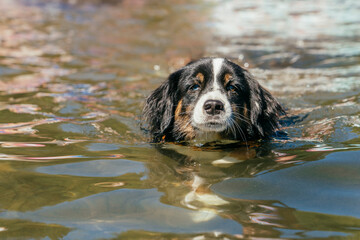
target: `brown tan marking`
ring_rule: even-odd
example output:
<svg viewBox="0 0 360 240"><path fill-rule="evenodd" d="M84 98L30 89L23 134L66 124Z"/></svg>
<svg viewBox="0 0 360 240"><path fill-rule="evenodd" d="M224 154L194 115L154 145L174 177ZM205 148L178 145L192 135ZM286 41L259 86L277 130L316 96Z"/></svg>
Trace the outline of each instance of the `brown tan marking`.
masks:
<svg viewBox="0 0 360 240"><path fill-rule="evenodd" d="M190 122L191 120L190 114L192 110L192 106L191 105L186 108L184 113L182 110L182 101L181 99L175 111L175 131L179 132L183 137L184 135L184 140L190 140L194 138L195 136L195 132Z"/></svg>
<svg viewBox="0 0 360 240"><path fill-rule="evenodd" d="M178 119L181 112L182 107L182 103L183 99L181 99L178 104L175 111L175 121Z"/></svg>
<svg viewBox="0 0 360 240"><path fill-rule="evenodd" d="M243 114L246 119L248 119L249 118L248 113L248 109L246 104L245 102L243 109L244 107L243 112Z"/></svg>
<svg viewBox="0 0 360 240"><path fill-rule="evenodd" d="M196 77L200 82L201 83L205 82L204 81L204 75L203 74L199 72L196 76Z"/></svg>
<svg viewBox="0 0 360 240"><path fill-rule="evenodd" d="M229 82L232 77L232 75L228 73L226 75L225 73L224 82L225 87L226 86L228 82Z"/></svg>

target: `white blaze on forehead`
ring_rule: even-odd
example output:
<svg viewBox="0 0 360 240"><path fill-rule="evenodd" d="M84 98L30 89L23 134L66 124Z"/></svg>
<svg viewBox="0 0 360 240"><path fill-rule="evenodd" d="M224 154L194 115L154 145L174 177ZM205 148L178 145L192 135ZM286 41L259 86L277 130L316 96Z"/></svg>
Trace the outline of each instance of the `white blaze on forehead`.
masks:
<svg viewBox="0 0 360 240"><path fill-rule="evenodd" d="M213 73L214 77L213 82L213 90L217 90L220 89L219 84L218 86L217 75L219 74L224 61L224 59L222 58L214 58L212 61L213 69Z"/></svg>
<svg viewBox="0 0 360 240"><path fill-rule="evenodd" d="M229 100L227 98L226 94L222 90L221 84L220 82L219 75L221 71L224 60L223 58L212 58L213 81L212 86L209 91L202 95L195 105L194 112L192 117L192 121L193 125L201 130L206 131L211 131L215 132L218 131L222 131L226 129L226 123L231 116L232 112ZM224 113L219 116L218 122L223 124L223 126L218 128L217 130L204 126L208 121L208 115L204 111L204 103L209 100L218 100L224 104Z"/></svg>

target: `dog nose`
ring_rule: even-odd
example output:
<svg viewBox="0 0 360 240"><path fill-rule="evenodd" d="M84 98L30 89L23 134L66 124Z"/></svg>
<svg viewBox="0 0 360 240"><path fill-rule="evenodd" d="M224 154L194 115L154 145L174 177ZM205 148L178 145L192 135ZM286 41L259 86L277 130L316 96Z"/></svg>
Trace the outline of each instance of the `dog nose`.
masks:
<svg viewBox="0 0 360 240"><path fill-rule="evenodd" d="M207 100L204 104L203 109L204 107L205 112L209 115L217 115L224 111L224 105L221 101L217 100Z"/></svg>

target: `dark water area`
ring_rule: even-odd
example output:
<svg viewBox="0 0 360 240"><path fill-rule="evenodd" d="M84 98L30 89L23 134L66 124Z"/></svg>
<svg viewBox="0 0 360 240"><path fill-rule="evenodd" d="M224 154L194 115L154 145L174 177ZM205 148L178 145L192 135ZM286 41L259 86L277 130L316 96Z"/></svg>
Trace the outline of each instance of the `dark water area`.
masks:
<svg viewBox="0 0 360 240"><path fill-rule="evenodd" d="M118 1L81 1L1 0L0 5L0 239L296 239L360 239L360 3L356 1L234 1L199 0L183 1L128 0ZM288 115L283 128L290 138L261 143L201 147L172 144L158 145L149 143L140 128L140 115L145 97L167 78L168 74L192 60L204 56L226 57L249 69L262 85L272 92L287 109Z"/></svg>

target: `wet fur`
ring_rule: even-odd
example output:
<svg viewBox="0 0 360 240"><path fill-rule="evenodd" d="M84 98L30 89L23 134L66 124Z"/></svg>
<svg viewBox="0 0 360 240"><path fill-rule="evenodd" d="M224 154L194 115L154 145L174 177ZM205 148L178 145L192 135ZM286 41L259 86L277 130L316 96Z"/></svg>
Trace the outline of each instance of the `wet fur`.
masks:
<svg viewBox="0 0 360 240"><path fill-rule="evenodd" d="M191 124L191 116L197 99L188 94L188 87L196 81L199 84L204 84L204 78L203 74L199 75L198 70L204 72L209 71L207 64L212 58L204 58L189 64L170 75L167 80L160 85L146 100L142 115L143 127L151 136L152 142L171 141L185 141L193 139L200 134ZM231 139L244 141L269 138L279 127L279 116L284 114L284 110L277 100L265 89L257 82L249 72L232 62L226 60L226 67L229 72L224 75L224 79L225 85L229 78L229 74L236 78L238 86L238 92L229 98L230 103L233 115L230 120L229 128L224 131L217 133L220 139Z"/></svg>

